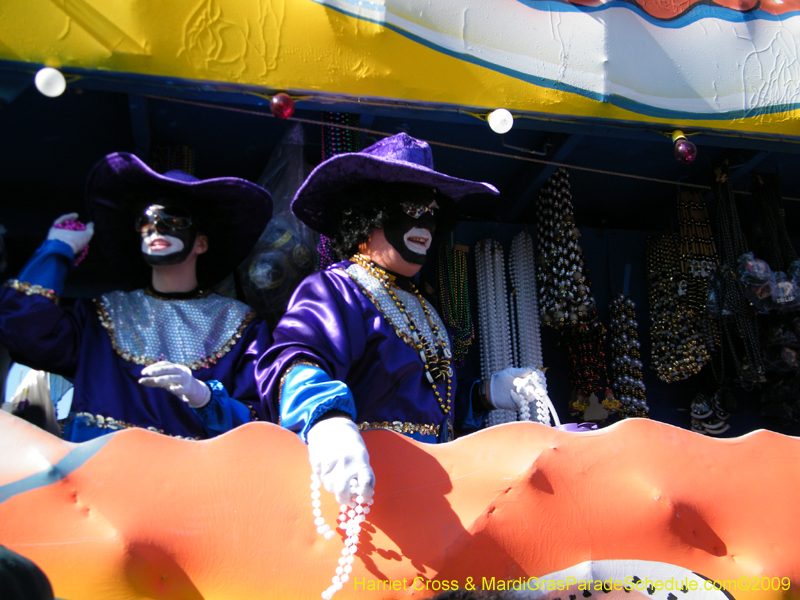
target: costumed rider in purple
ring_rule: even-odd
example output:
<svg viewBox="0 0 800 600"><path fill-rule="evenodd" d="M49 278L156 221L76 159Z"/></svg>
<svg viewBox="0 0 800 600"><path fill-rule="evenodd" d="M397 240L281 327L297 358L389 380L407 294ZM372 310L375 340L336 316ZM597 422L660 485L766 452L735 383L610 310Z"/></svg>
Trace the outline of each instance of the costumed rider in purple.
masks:
<svg viewBox="0 0 800 600"><path fill-rule="evenodd" d="M74 380L74 397L64 431L65 440L84 441L123 428L140 427L182 438L201 439L211 437L258 418L261 410L254 370L256 360L272 341L268 325L244 303L209 291L244 259L272 217L272 200L268 192L254 183L234 177L199 180L181 171L159 175L133 154L113 153L101 160L89 174L86 197L90 222L83 231L62 228L78 214L61 216L17 279L0 288L0 338L18 362ZM113 291L93 300L78 299L72 311L59 307L59 297L75 260L93 236L115 271L125 276L135 291Z"/></svg>
<svg viewBox="0 0 800 600"><path fill-rule="evenodd" d="M429 144L402 133L384 139L360 152L335 155L315 168L298 191L292 203L292 213L314 230L330 238L337 263L306 278L298 287L274 333L274 344L260 361L256 370L266 411L279 412L282 425L297 432L308 445L312 470L341 504L351 501L351 493L371 498L375 479L360 431L379 428L390 429L427 443L453 440L454 429L476 428L486 410L497 408L517 410L523 400L515 389L531 370L510 369L494 375L489 382L475 382L456 408L456 378L451 365L451 343L440 316L418 291L412 280L424 263L434 236L449 231L455 223L455 202L470 193L498 193L493 185L459 179L435 171Z"/></svg>

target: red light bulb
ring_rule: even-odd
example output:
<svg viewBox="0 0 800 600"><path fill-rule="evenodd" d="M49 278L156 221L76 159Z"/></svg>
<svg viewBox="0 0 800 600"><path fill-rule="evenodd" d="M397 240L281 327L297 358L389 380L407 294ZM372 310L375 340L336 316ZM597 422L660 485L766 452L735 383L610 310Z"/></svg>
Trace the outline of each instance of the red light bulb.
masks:
<svg viewBox="0 0 800 600"><path fill-rule="evenodd" d="M677 160L685 164L691 163L695 160L697 153L697 149L694 143L688 140L685 135L680 131L678 130L672 133L672 139L674 143L674 155Z"/></svg>
<svg viewBox="0 0 800 600"><path fill-rule="evenodd" d="M278 93L271 98L270 105L270 110L274 116L280 119L286 119L292 116L295 108L293 99L288 94L282 93Z"/></svg>

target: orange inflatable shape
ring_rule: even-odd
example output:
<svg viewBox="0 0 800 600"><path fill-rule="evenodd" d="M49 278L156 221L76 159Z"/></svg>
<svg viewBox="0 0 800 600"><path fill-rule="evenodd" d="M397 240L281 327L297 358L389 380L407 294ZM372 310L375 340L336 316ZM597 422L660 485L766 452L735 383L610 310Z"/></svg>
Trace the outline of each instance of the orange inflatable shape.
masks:
<svg viewBox="0 0 800 600"><path fill-rule="evenodd" d="M369 431L364 435L377 479L375 502L362 531L353 571L335 600L383 598L431 598L450 588L509 590L524 598L648 597L669 600L687 597L729 598L800 597L800 523L795 502L800 493L800 440L766 431L723 441L648 420L631 419L595 432L569 433L532 423L512 423L485 430L444 445L424 445L389 431ZM70 444L5 413L0 413L0 543L36 562L50 578L57 598L68 600L179 599L183 600L316 599L330 585L344 544L341 534L326 541L313 524L307 450L295 435L272 424L253 423L206 442L182 441L142 430L124 430L84 444ZM322 512L328 524L336 522L338 507L329 493L322 492Z"/></svg>

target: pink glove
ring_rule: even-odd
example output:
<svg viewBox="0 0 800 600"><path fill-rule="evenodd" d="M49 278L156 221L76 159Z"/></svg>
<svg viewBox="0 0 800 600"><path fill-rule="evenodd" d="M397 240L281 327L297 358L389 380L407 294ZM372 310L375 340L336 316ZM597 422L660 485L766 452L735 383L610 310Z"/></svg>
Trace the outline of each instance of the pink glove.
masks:
<svg viewBox="0 0 800 600"><path fill-rule="evenodd" d="M70 213L61 216L54 222L48 233L47 240L55 239L59 240L69 245L72 249L76 259L86 247L93 236L94 230L94 226L92 222L87 223L85 230L76 230L60 228L56 226L68 221L77 219L78 213Z"/></svg>

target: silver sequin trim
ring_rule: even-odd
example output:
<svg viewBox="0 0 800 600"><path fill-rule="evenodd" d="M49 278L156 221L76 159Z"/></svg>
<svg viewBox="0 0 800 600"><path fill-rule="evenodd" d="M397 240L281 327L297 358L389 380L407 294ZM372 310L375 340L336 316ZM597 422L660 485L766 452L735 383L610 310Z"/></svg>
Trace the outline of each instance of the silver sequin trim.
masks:
<svg viewBox="0 0 800 600"><path fill-rule="evenodd" d="M380 281L359 265L354 263L347 267L346 272L358 285L387 319L395 330L398 336L411 346L415 346L408 323ZM411 316L419 334L429 340L435 340L431 327L419 301L415 295L400 289L394 289L395 293ZM445 327L435 310L431 309L431 318L441 331L445 332Z"/></svg>
<svg viewBox="0 0 800 600"><path fill-rule="evenodd" d="M147 295L142 289L131 292L113 292L102 296L96 303L101 321L108 332L115 350L123 359L144 365L166 360L188 366L194 370L207 368L229 351L241 336L242 331L255 315L247 304L215 294L202 298L183 300L164 300Z"/></svg>

